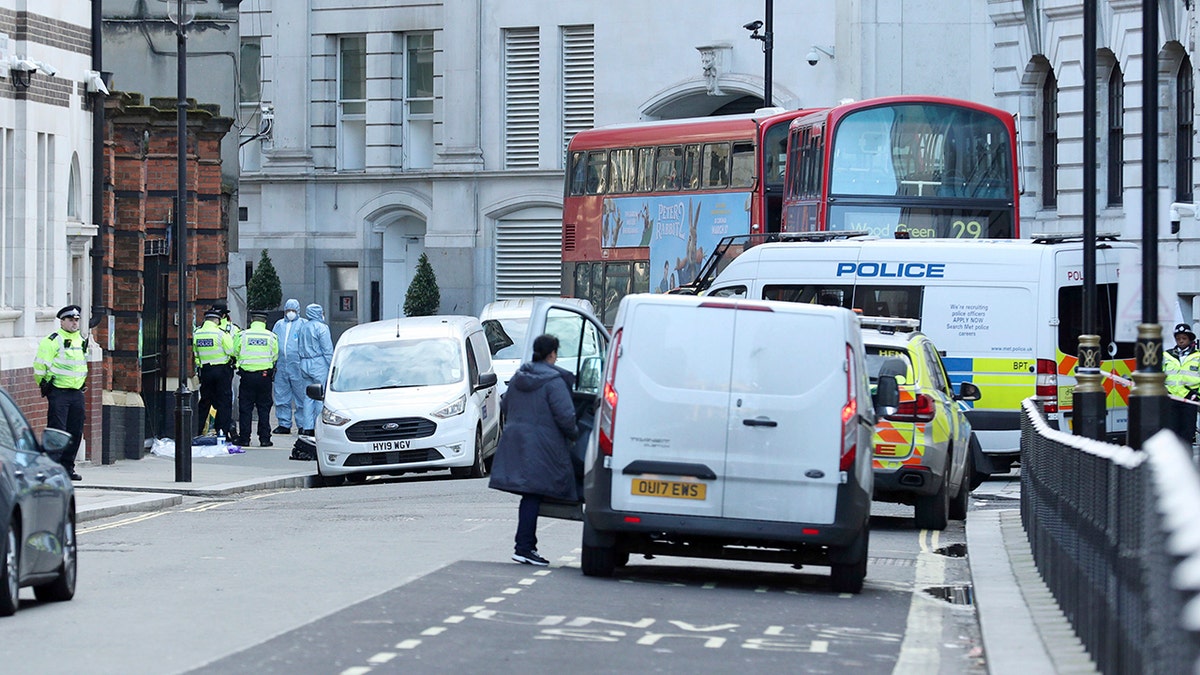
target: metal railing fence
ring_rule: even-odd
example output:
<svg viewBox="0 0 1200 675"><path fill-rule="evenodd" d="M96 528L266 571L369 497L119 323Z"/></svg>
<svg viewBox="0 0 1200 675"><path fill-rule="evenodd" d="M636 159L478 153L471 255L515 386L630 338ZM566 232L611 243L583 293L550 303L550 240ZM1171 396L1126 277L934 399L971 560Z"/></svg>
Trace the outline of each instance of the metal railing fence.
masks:
<svg viewBox="0 0 1200 675"><path fill-rule="evenodd" d="M1163 431L1148 440L1143 452L1069 434L1048 427L1032 399L1023 403L1021 447L1021 516L1037 569L1099 669L1104 673L1137 674L1200 672L1200 599L1195 599L1200 587L1200 478L1188 452L1173 433Z"/></svg>

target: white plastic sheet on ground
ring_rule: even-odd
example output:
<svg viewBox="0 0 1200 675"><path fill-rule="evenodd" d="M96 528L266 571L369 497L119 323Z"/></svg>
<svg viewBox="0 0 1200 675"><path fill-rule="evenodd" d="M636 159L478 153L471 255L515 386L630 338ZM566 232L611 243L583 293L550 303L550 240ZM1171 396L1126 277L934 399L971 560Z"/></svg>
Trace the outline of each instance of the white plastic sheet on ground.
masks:
<svg viewBox="0 0 1200 675"><path fill-rule="evenodd" d="M232 454L242 454L246 451L240 446L229 444L222 445L218 444L203 445L199 444L192 444L192 457L211 457L226 456ZM150 452L156 456L175 457L175 445L173 439L155 438L151 445Z"/></svg>

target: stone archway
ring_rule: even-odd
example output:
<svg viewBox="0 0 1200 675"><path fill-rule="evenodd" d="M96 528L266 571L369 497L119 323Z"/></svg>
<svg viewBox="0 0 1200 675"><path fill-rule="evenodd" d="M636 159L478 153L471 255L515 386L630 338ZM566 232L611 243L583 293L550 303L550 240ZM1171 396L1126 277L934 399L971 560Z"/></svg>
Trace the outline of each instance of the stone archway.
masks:
<svg viewBox="0 0 1200 675"><path fill-rule="evenodd" d="M425 248L426 222L408 213L403 213L382 228L382 276L380 306L380 319L398 318L404 316L403 307L405 298L419 259Z"/></svg>

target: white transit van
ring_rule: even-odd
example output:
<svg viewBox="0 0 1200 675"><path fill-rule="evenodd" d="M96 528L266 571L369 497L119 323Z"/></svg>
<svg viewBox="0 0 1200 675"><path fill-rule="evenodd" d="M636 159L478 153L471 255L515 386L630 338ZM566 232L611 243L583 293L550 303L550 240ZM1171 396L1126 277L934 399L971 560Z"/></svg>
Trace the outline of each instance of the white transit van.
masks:
<svg viewBox="0 0 1200 675"><path fill-rule="evenodd" d="M774 243L752 247L730 262L705 292L710 297L751 298L840 305L860 309L866 315L919 318L922 330L944 353L943 360L953 385L970 380L981 389L981 399L971 402L967 416L979 442L972 456L978 474L1005 473L1019 457L1021 400L1036 395L1052 424L1070 428L1078 337L1082 332L1083 242L1063 237L1020 240L903 240L862 237L842 240ZM1098 325L1105 372L1127 377L1136 366L1132 344L1113 341L1117 301L1118 262L1121 252L1137 246L1104 238L1097 244ZM1108 434L1124 436L1128 423L1128 389L1105 380ZM792 342L796 351L804 350L804 336L797 335Z"/></svg>
<svg viewBox="0 0 1200 675"><path fill-rule="evenodd" d="M568 319L571 307L548 305L533 314L530 333L551 332L563 340L558 363L579 374L576 396L599 395L599 408L584 456L583 574L606 577L628 562L630 553L831 565L833 587L840 592L860 592L866 573L872 482L872 443L876 414L865 364L859 317L845 308L656 294L633 294L620 301L609 347L589 357L575 347L603 330L593 316L578 310L574 329ZM899 390L893 377L880 386L880 404L896 405ZM554 314L556 326L547 331L544 321ZM798 342L780 339L787 335L801 336Z"/></svg>
<svg viewBox="0 0 1200 675"><path fill-rule="evenodd" d="M514 375L520 364L523 351L526 347L528 323L536 298L521 298L495 301L486 305L479 317L489 344L494 368L498 379L497 389L499 397L504 395L508 381ZM579 306L593 312L592 303L586 299L566 298L553 298L558 301Z"/></svg>
<svg viewBox="0 0 1200 675"><path fill-rule="evenodd" d="M360 324L345 331L336 344L326 384L307 387L307 396L324 402L315 426L318 484L335 486L347 478L360 480L371 474L397 474L449 469L454 476L466 478L485 476L500 435L497 383L483 329L477 318L466 316L434 316L405 318Z"/></svg>

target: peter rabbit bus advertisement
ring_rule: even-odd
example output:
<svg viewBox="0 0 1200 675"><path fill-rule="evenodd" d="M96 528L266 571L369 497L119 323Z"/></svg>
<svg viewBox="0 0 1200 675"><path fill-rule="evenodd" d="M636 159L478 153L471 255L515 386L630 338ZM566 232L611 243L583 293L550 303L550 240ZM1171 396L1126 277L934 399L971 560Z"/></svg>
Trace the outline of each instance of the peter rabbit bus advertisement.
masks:
<svg viewBox="0 0 1200 675"><path fill-rule="evenodd" d="M605 247L649 247L651 292L663 293L692 281L697 277L707 257L724 236L749 234L751 196L749 192L734 193L615 198L604 199L603 239Z"/></svg>

